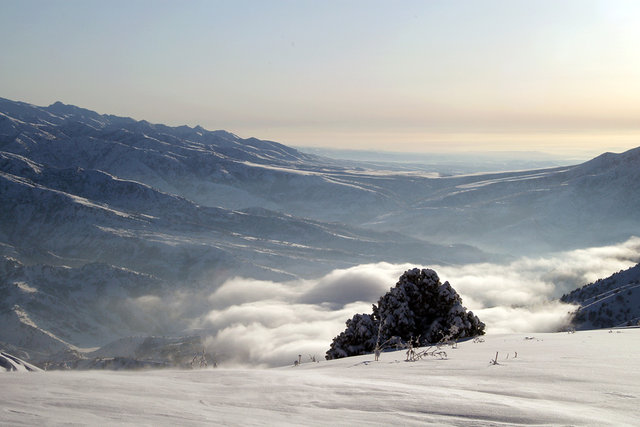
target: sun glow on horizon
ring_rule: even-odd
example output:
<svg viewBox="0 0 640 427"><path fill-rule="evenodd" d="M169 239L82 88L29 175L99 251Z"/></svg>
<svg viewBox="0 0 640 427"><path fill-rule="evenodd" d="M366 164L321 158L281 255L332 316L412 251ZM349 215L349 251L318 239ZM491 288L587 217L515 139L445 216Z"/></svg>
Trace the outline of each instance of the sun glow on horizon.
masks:
<svg viewBox="0 0 640 427"><path fill-rule="evenodd" d="M96 2L27 0L7 3L0 18L0 34L6 42L0 76L0 96L44 106L59 101L103 112L172 125L199 125L293 145L407 151L474 150L539 150L559 153L620 151L640 145L640 50L640 3L622 0L512 1L499 0L409 1L399 4L380 1L326 2L265 1L211 2Z"/></svg>

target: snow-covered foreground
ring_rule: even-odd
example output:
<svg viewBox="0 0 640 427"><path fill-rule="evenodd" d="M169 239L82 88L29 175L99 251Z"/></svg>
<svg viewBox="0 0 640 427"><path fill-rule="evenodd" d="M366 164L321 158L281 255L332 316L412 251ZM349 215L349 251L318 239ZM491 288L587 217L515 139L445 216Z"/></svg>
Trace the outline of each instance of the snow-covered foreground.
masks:
<svg viewBox="0 0 640 427"><path fill-rule="evenodd" d="M486 336L484 342L463 342L456 349L446 348L448 359L427 358L414 362L405 362L405 351L383 353L377 363L370 355L316 363L304 362L299 366L268 369L212 369L208 370L123 372L88 371L1 374L0 425L51 425L69 423L100 425L115 424L150 425L189 425L212 424L239 425L460 425L638 425L640 421L640 363L640 329L549 334L515 334ZM498 365L489 363L498 351Z"/></svg>

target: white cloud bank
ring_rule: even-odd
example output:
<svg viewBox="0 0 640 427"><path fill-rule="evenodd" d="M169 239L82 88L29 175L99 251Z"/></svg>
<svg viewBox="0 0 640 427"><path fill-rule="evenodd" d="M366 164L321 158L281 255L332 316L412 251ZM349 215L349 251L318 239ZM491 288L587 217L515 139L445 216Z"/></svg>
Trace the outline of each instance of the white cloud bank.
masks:
<svg viewBox="0 0 640 427"><path fill-rule="evenodd" d="M226 282L208 297L209 311L192 322L192 328L208 333L207 343L221 358L241 364L264 365L280 365L292 363L300 353L305 361L310 354L322 358L332 339L343 330L345 321L356 313L371 313L371 305L395 284L403 272L416 266L412 264L377 263L336 270L319 279L281 283L237 277ZM565 325L573 308L554 299L575 288L629 267L640 261L640 238L633 238L619 245L570 251L539 258L522 258L507 264L482 263L459 266L421 266L434 269L443 281L448 280L463 298L463 304L487 324L486 330L488 334L514 332L543 332L557 330Z"/></svg>

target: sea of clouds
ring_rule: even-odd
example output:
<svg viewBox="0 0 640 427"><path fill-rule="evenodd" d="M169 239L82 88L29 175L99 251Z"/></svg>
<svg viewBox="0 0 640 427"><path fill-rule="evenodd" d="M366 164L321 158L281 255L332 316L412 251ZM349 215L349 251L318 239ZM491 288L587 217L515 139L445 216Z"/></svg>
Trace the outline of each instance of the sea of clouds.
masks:
<svg viewBox="0 0 640 427"><path fill-rule="evenodd" d="M345 329L345 321L357 313L370 313L372 305L395 284L405 270L416 267L435 269L443 282L448 280L461 296L466 307L471 310L485 323L487 334L522 332L546 332L562 330L566 326L575 307L557 301L563 293L630 267L640 262L640 238L633 238L621 244L569 251L536 258L521 258L505 264L481 263L456 266L377 263L336 270L316 280L300 280L282 283L237 277L227 281L213 292L198 297L199 314L190 320L189 330L206 335L206 346L228 365L276 366L291 364L302 354L303 361L315 357L322 360L333 338ZM174 299L174 304L185 305L179 311L187 310L189 296Z"/></svg>

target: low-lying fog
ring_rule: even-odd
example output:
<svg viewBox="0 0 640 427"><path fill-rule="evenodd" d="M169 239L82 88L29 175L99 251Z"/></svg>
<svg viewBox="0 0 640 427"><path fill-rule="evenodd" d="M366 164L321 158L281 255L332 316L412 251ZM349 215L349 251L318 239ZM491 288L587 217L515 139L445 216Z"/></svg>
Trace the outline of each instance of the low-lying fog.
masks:
<svg viewBox="0 0 640 427"><path fill-rule="evenodd" d="M277 366L292 363L300 353L306 360L310 356L323 357L332 339L344 329L346 320L357 313L370 313L372 304L393 286L404 271L417 266L411 264L376 263L337 270L315 280L276 282L237 277L227 281L214 291L198 295L181 292L166 298L145 295L134 302L143 311L165 318L166 323L177 320L188 323L187 332L204 334L208 348L225 365ZM618 245L590 248L557 253L539 258L521 258L507 264L483 263L459 266L431 265L419 266L434 269L443 281L449 281L462 297L464 305L485 321L487 334L514 332L547 332L562 329L574 307L557 301L558 297L575 288L639 263L640 238L635 237Z"/></svg>

